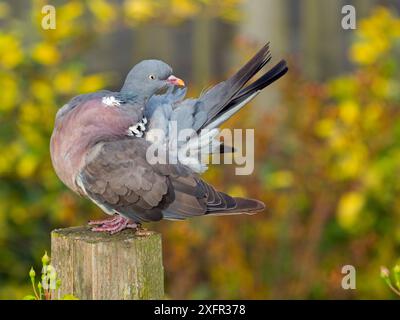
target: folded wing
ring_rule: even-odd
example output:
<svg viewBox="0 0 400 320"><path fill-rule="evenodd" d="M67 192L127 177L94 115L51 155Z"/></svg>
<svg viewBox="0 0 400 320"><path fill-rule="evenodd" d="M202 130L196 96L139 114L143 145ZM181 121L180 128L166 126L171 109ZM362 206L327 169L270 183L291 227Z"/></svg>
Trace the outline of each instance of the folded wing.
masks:
<svg viewBox="0 0 400 320"><path fill-rule="evenodd" d="M181 164L163 164L150 165L145 158L148 143L143 139L123 139L118 141L100 143L91 149L86 159L86 163L77 176L77 183L85 194L105 211L110 214L118 213L137 222L157 221L163 218L168 219L184 219L190 217L209 214L233 214L244 213L251 214L264 210L264 205L256 200L236 198L217 191L189 169Z"/></svg>

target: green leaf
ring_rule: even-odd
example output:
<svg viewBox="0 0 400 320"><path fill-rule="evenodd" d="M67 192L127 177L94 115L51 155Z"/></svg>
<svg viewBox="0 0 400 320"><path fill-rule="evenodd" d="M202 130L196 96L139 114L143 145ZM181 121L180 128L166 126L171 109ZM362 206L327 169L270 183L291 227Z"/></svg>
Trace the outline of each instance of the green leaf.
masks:
<svg viewBox="0 0 400 320"><path fill-rule="evenodd" d="M27 295L23 297L23 300L36 300L36 297L33 295Z"/></svg>

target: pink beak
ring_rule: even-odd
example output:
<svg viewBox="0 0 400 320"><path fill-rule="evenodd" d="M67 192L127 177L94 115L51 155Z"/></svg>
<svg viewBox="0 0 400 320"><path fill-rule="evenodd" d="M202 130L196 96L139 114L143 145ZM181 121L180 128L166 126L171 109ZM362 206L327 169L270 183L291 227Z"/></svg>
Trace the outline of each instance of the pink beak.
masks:
<svg viewBox="0 0 400 320"><path fill-rule="evenodd" d="M175 75L172 75L168 77L167 82L173 85L181 86L185 86L185 84L183 80L174 76Z"/></svg>

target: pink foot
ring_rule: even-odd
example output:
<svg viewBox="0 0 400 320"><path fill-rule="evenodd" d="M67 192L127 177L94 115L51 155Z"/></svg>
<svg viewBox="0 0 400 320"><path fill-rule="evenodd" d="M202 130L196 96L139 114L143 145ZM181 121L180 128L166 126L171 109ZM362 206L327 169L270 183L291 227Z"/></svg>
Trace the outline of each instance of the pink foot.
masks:
<svg viewBox="0 0 400 320"><path fill-rule="evenodd" d="M101 225L107 223L113 222L120 218L120 216L116 215L113 216L113 217L101 220L91 220L88 222L88 226L89 225L93 226L92 225L96 226L97 225Z"/></svg>
<svg viewBox="0 0 400 320"><path fill-rule="evenodd" d="M118 215L117 216L110 219L101 220L97 221L89 221L89 225L93 226L93 225L97 226L91 229L92 231L97 232L110 232L110 234L114 234L128 228L137 230L136 229L140 226L129 219L128 219Z"/></svg>

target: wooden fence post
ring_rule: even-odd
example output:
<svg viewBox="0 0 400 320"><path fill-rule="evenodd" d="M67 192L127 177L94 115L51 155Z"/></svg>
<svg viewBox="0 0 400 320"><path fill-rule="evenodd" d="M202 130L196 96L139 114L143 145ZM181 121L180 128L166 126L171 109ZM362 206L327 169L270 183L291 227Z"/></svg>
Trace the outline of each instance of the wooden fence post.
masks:
<svg viewBox="0 0 400 320"><path fill-rule="evenodd" d="M51 248L52 264L55 268L61 281L60 296L71 293L80 299L99 300L124 299L128 300L135 299L164 299L164 275L162 261L161 235L152 231L148 236L136 236L132 230L126 230L114 235L90 231L88 227L72 227L74 228L58 229L51 232Z"/></svg>

